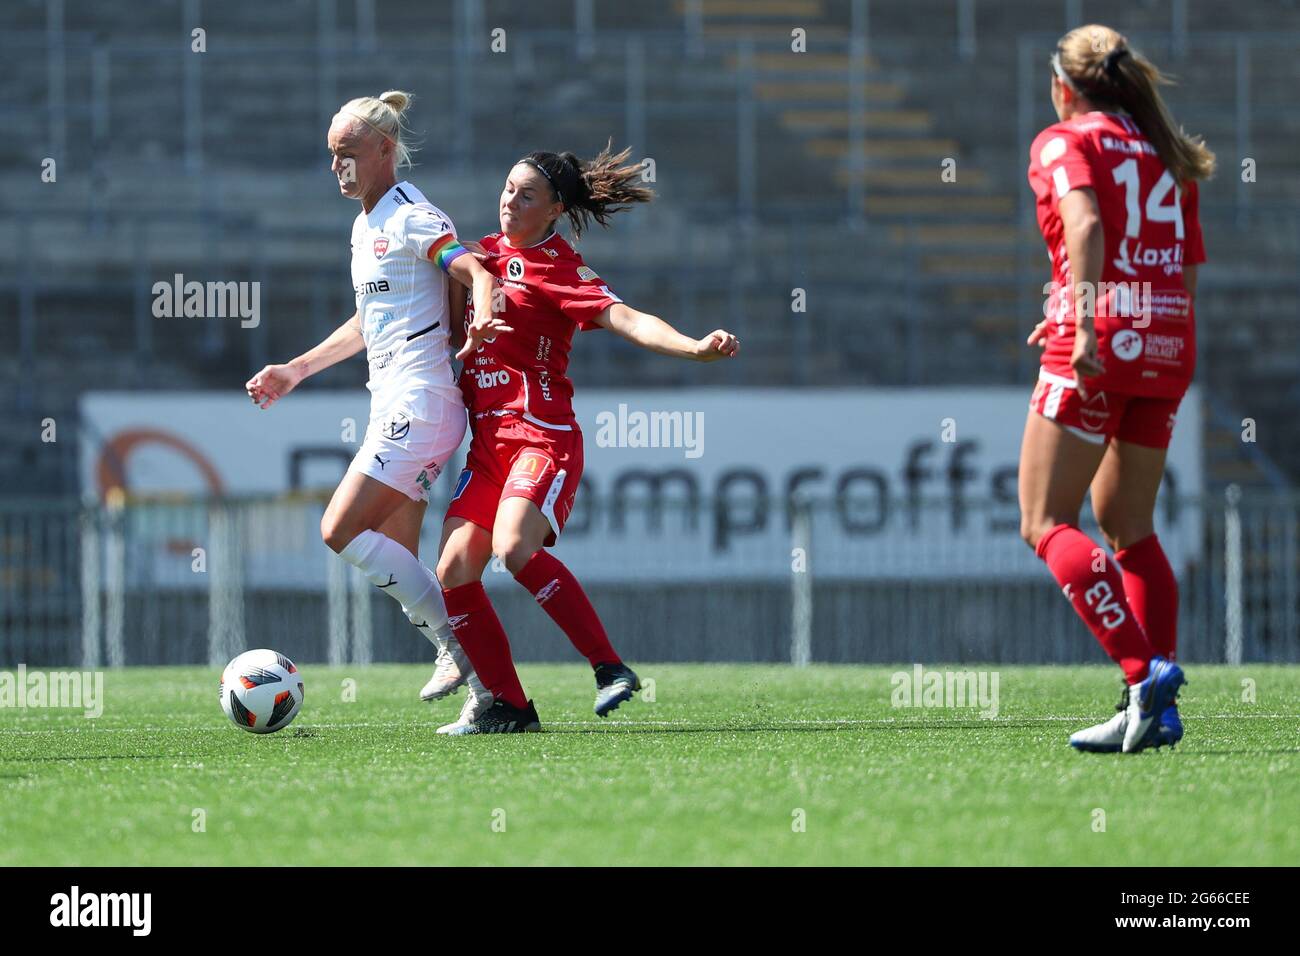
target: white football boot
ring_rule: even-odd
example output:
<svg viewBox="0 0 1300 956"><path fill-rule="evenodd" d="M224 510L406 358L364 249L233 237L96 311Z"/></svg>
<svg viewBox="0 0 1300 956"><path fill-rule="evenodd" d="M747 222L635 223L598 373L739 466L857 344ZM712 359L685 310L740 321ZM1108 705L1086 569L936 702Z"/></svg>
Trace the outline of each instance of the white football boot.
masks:
<svg viewBox="0 0 1300 956"><path fill-rule="evenodd" d="M1115 753L1121 752L1129 719L1129 686L1125 684L1115 716L1104 722L1074 733L1069 740L1070 745L1076 749L1084 752Z"/></svg>
<svg viewBox="0 0 1300 956"><path fill-rule="evenodd" d="M436 733L445 735L464 732L458 729L472 725L494 702L494 695L484 686L475 673L471 671L466 679L468 690L467 695L458 719L454 722L437 728Z"/></svg>
<svg viewBox="0 0 1300 956"><path fill-rule="evenodd" d="M427 702L442 699L455 693L473 673L472 667L454 635L449 635L445 641L439 641L439 652L437 656L435 669L431 678L421 690L420 699Z"/></svg>

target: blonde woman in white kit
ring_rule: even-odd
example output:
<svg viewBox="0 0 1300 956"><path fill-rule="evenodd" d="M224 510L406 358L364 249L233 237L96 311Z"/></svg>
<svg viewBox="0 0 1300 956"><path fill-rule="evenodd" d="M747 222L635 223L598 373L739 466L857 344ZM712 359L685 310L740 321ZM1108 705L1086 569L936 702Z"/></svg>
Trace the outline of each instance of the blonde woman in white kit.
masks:
<svg viewBox="0 0 1300 956"><path fill-rule="evenodd" d="M352 275L357 311L323 342L285 364L266 366L246 383L247 394L264 410L286 395L307 377L365 349L369 365L370 417L364 440L322 517L321 536L328 546L401 605L408 618L438 649L435 674L420 694L425 701L445 697L467 681L476 697L486 694L449 629L439 580L418 558L420 531L431 485L460 444L466 428L466 411L450 365L448 275L472 291L476 313L460 355L477 349L486 337L510 329L491 312L492 276L458 243L452 221L409 182L397 180L396 169L410 162L403 118L412 96L399 90L376 97L360 97L343 105L330 124L327 141L341 194L363 205L351 231Z"/></svg>

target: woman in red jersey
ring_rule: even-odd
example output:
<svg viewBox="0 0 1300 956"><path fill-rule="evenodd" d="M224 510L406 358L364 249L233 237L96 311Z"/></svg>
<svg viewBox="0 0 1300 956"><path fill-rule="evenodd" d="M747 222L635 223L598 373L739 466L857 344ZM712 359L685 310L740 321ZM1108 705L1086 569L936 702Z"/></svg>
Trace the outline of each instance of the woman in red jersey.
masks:
<svg viewBox="0 0 1300 956"><path fill-rule="evenodd" d="M1193 304L1198 266L1205 258L1199 221L1197 181L1213 173L1214 157L1201 141L1184 135L1167 110L1156 87L1165 80L1154 65L1130 48L1125 37L1105 26L1088 25L1065 34L1052 57L1051 98L1060 121L1041 132L1031 147L1029 180L1036 198L1038 219L1054 268L1045 316L1028 338L1043 349L1039 380L1031 400L1018 471L1023 538L1047 564L1072 605L1125 675L1124 697L1115 718L1071 736L1071 744L1082 751L1130 752L1177 741L1183 733L1174 701L1184 676L1174 659L1178 595L1175 576L1154 532L1153 515L1176 411L1193 373L1195 355ZM1114 558L1078 529L1080 507L1090 489L1095 514Z"/></svg>
<svg viewBox="0 0 1300 956"><path fill-rule="evenodd" d="M510 331L493 333L486 318L469 309L467 331L473 340L456 355L464 364L459 381L470 417L471 447L445 518L438 569L453 633L490 695L469 697L459 720L438 732L460 734L536 730L541 725L513 667L508 640L480 582L486 564L495 553L594 667L597 687L595 712L603 717L640 688L638 679L613 650L597 614L576 579L546 548L554 544L572 510L583 467L582 436L572 408L573 385L566 373L574 331L604 328L659 354L706 362L737 355L737 337L720 328L697 340L684 335L660 319L627 306L556 231L559 220L566 215L575 238L593 221L606 227L609 215L653 198L651 190L639 184L641 166L624 164L629 150L613 155L608 148L586 163L569 153L532 152L510 168L499 202L500 232L484 238L476 251L496 282L492 307Z"/></svg>

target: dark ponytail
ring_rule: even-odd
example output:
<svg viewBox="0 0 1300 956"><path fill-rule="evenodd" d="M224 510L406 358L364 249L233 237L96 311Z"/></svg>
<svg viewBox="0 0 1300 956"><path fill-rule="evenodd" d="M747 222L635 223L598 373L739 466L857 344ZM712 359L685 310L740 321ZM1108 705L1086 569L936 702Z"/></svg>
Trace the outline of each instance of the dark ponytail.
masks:
<svg viewBox="0 0 1300 956"><path fill-rule="evenodd" d="M539 170L549 183L558 201L562 203L575 239L580 237L592 220L607 228L609 215L628 209L631 204L649 202L653 197L653 190L639 184L643 166L638 163L623 165L630 154L630 147L616 154L611 153L612 140L595 158L584 162L571 152L557 153L538 151L529 154L520 161Z"/></svg>

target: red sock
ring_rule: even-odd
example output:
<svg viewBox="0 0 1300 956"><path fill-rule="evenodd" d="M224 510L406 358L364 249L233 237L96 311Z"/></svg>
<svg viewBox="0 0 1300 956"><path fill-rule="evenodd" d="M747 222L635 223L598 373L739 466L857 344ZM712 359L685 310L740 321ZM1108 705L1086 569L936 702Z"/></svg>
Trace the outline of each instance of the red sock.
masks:
<svg viewBox="0 0 1300 956"><path fill-rule="evenodd" d="M527 707L527 699L514 667L507 636L488 598L481 582L477 581L443 591L450 626L484 685L496 696L519 708Z"/></svg>
<svg viewBox="0 0 1300 956"><path fill-rule="evenodd" d="M1147 676L1148 664L1153 654L1150 643L1127 602L1122 575L1118 567L1095 542L1073 525L1061 524L1051 529L1038 543L1036 553L1044 560L1076 610L1113 660L1121 666L1130 685L1137 683ZM1102 570L1093 570L1099 563Z"/></svg>
<svg viewBox="0 0 1300 956"><path fill-rule="evenodd" d="M605 663L617 663L621 660L612 647L601 622L580 584L564 564L544 550L538 550L515 576L516 580L532 594L538 603L564 632L576 648L594 666Z"/></svg>
<svg viewBox="0 0 1300 956"><path fill-rule="evenodd" d="M1156 535L1152 534L1127 548L1115 553L1115 559L1122 566L1123 582L1129 605L1148 638L1154 653L1171 660L1175 659L1179 594L1176 577Z"/></svg>

